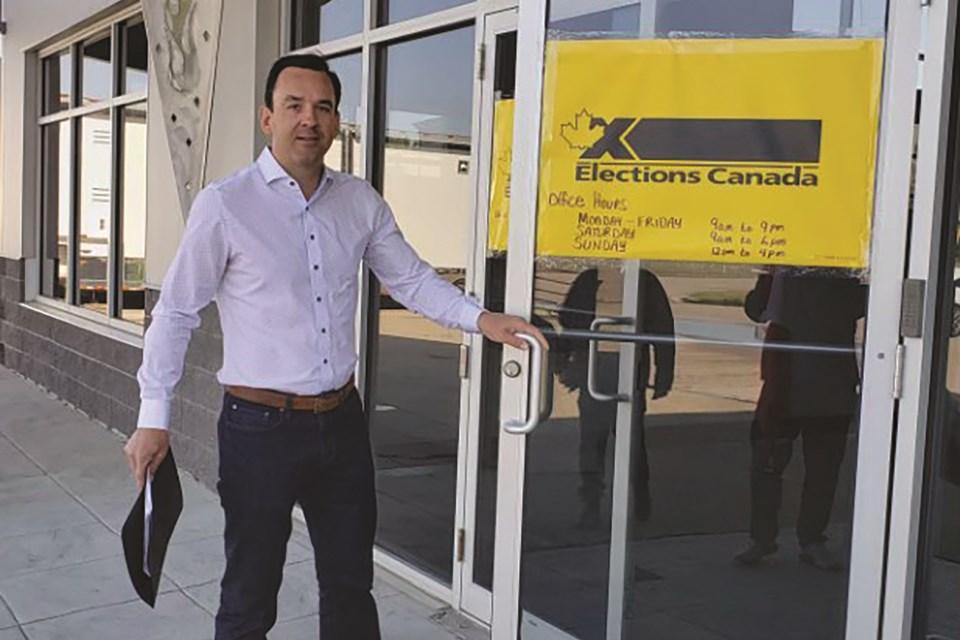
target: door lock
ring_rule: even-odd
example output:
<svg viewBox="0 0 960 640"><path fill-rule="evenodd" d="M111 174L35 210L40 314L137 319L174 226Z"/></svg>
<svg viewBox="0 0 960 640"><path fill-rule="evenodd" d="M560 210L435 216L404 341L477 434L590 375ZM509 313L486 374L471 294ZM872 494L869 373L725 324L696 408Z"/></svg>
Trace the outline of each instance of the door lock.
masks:
<svg viewBox="0 0 960 640"><path fill-rule="evenodd" d="M515 360L507 361L503 366L503 374L510 378L515 378L519 377L522 371L521 365Z"/></svg>

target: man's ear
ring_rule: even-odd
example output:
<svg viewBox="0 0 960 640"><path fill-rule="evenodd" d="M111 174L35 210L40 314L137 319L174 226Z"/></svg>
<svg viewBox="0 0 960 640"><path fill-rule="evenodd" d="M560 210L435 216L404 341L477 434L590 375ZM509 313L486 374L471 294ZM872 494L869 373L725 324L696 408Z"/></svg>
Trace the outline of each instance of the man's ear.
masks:
<svg viewBox="0 0 960 640"><path fill-rule="evenodd" d="M259 119L262 132L268 136L272 136L272 112L265 104L260 107Z"/></svg>

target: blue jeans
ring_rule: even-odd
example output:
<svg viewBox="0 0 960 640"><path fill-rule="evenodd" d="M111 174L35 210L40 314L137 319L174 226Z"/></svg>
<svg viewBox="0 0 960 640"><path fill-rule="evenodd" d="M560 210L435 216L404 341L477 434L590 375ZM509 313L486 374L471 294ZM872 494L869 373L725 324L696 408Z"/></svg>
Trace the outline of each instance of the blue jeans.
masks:
<svg viewBox="0 0 960 640"><path fill-rule="evenodd" d="M221 584L221 602L216 618L216 640L264 640L277 618L277 595L281 584L294 504L301 504L314 549L316 573L319 586L320 634L323 640L380 640L377 608L372 595L373 567L372 555L376 523L376 503L374 473L367 420L356 390L336 410L321 414L272 408L226 395L219 423L219 473L218 490L225 515L226 568Z"/></svg>

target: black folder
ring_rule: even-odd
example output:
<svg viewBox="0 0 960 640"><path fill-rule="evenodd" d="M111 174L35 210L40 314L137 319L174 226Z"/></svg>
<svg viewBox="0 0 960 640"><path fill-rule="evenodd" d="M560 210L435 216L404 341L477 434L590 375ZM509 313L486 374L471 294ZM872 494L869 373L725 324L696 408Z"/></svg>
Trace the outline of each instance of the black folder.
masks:
<svg viewBox="0 0 960 640"><path fill-rule="evenodd" d="M182 491L172 451L168 451L152 478L140 493L122 529L122 540L127 567L133 586L140 598L150 606L154 608L162 573L162 569L167 550L174 528L183 508ZM151 507L149 521L145 521L149 501Z"/></svg>

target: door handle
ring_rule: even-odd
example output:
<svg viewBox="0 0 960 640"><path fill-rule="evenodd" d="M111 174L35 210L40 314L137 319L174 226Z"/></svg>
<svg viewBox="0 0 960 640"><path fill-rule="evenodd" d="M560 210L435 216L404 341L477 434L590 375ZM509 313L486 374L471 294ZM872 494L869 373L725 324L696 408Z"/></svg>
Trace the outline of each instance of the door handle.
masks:
<svg viewBox="0 0 960 640"><path fill-rule="evenodd" d="M588 353L587 385L590 396L594 399L601 402L629 402L633 399L631 394L607 394L597 390L596 369L598 362L598 345L601 340L598 338L589 340ZM634 320L630 318L598 317L591 322L590 331L598 331L600 326L633 326Z"/></svg>
<svg viewBox="0 0 960 640"><path fill-rule="evenodd" d="M539 341L531 335L517 332L516 336L529 344L532 352L530 356L530 397L527 411L528 415L525 421L513 419L505 421L503 425L504 431L516 435L525 435L531 433L539 424L543 413L541 409L543 382L543 362L544 350Z"/></svg>

